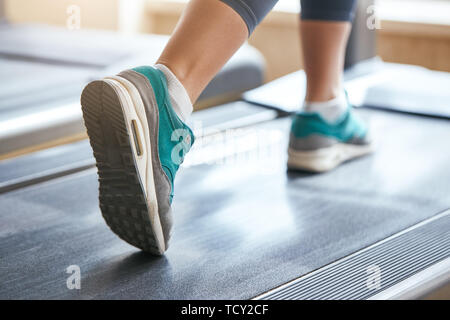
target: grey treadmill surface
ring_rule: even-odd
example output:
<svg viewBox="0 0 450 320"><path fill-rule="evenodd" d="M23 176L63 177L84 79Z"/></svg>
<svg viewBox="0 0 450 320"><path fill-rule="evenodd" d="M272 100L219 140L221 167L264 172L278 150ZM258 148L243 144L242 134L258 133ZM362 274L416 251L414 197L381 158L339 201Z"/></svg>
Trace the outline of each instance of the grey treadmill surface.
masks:
<svg viewBox="0 0 450 320"><path fill-rule="evenodd" d="M230 151L224 160L216 151L224 150L224 141L216 138L193 147L176 181L174 202L175 228L169 251L162 257L149 256L121 241L105 226L98 207L96 170L92 169L6 193L0 194L0 284L0 298L59 298L82 299L105 298L171 299L228 299L251 298L357 251L430 217L450 207L450 174L448 153L444 152L450 138L447 121L359 109L360 116L369 118L379 143L377 152L373 155L350 162L329 173L318 175L296 172L286 172L285 159L289 119L274 120L238 130L225 141ZM68 290L66 268L77 264L81 270L81 290ZM195 160L202 159L202 150L208 149L217 156L214 162L199 164Z"/></svg>
<svg viewBox="0 0 450 320"><path fill-rule="evenodd" d="M382 62L377 59L371 59L353 66L344 72L344 84L352 104L358 107L367 107L435 117L450 118L450 73L431 70L417 66ZM298 109L305 96L306 78L303 71L298 71L280 78L244 94L244 99L249 102L274 108L286 112L294 112Z"/></svg>
<svg viewBox="0 0 450 320"><path fill-rule="evenodd" d="M0 161L0 193L6 192L42 181L50 179L73 172L79 171L95 165L95 163L88 140L81 141L63 145L56 147L35 152L11 159ZM258 123L275 119L277 115L277 112L256 106L240 101L227 103L210 109L202 110L194 112L189 120L188 124L194 130L196 137L212 135L219 131L253 125Z"/></svg>

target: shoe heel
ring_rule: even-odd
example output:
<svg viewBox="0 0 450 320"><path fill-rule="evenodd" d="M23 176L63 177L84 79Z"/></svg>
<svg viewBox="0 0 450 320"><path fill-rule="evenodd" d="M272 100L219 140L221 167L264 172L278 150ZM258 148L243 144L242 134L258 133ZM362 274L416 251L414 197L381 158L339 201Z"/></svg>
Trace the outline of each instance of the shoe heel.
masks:
<svg viewBox="0 0 450 320"><path fill-rule="evenodd" d="M157 242L149 216L146 196L139 177L133 155L132 139L136 142L142 153L142 143L136 130L136 138L131 139L127 129L120 98L114 88L104 81L94 81L87 85L82 94L81 101L83 117L98 169L99 191L99 201L102 215L110 229L122 239L134 246L153 254L161 255L163 251Z"/></svg>

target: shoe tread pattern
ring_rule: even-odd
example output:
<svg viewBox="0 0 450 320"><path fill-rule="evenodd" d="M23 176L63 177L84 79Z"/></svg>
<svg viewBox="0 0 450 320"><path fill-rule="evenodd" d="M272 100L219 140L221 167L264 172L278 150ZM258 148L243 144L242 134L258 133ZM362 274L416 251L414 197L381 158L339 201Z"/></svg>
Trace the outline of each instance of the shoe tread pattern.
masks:
<svg viewBox="0 0 450 320"><path fill-rule="evenodd" d="M81 101L83 116L98 171L99 191L99 202L102 215L110 229L122 239L134 246L148 252L155 254L160 254L149 216L145 192L140 181L133 155L133 151L119 97L113 88L103 81L93 81L85 88L82 94Z"/></svg>

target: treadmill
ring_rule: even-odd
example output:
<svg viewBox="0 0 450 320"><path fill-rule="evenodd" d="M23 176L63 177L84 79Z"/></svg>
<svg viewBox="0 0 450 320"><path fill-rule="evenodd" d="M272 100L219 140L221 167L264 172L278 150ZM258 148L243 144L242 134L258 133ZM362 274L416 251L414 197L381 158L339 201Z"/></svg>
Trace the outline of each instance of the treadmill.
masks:
<svg viewBox="0 0 450 320"><path fill-rule="evenodd" d="M176 193L173 204L175 227L169 250L163 257L151 256L123 242L110 231L102 219L98 203L98 182L91 149L87 140L59 146L0 162L0 295L2 299L410 299L449 298L450 272L450 173L446 151L450 135L447 119L369 108L357 109L358 114L369 121L379 143L375 154L349 162L326 174L287 171L285 163L290 121L287 113L267 102L236 101L193 113L192 124L196 130L197 142L187 156L175 183ZM72 265L80 268L81 289L68 289L67 282ZM275 91L269 85L260 87L266 97Z"/></svg>
<svg viewBox="0 0 450 320"><path fill-rule="evenodd" d="M345 60L344 87L353 106L357 107L412 114L422 116L450 119L450 77L448 72L431 70L420 66L385 62L376 56L376 29L371 30L366 26L367 8L373 4L374 0L359 0L351 34L348 42ZM259 105L275 109L285 113L292 113L299 109L306 91L306 77L303 69L284 76L266 85L262 88L251 90L244 95L244 100Z"/></svg>
<svg viewBox="0 0 450 320"><path fill-rule="evenodd" d="M229 128L214 129L215 114L201 114L215 109L196 112L196 118L210 128L201 146L194 146L176 180L173 207L175 227L169 250L162 258L148 255L120 240L106 226L99 211L97 175L91 151L86 140L1 162L0 225L1 281L0 298L7 299L390 299L422 298L434 294L448 283L450 266L450 215L449 207L450 174L447 156L441 152L450 136L446 120L361 109L360 115L370 119L383 142L374 155L350 162L329 173L313 174L286 171L286 145L290 120L272 111L248 104L248 108L261 108L265 114L256 116L253 124L236 125L230 113ZM68 267L74 265L81 269L81 290L69 290L66 285ZM225 142L227 152L201 162L203 151L222 150ZM37 179L22 179L31 176L38 162L43 174ZM217 115L220 120L233 106L224 104ZM443 140L432 140L438 134ZM425 133L416 133L419 126ZM62 168L59 173L50 170Z"/></svg>
<svg viewBox="0 0 450 320"><path fill-rule="evenodd" d="M81 90L88 82L135 66L151 64L155 61L167 42L169 36L143 34L130 36L120 35L114 32L103 31L67 30L63 28L40 25L16 24L8 23L4 18L0 19L0 159L8 158L45 148L86 138L79 100ZM262 55L254 48L249 45L244 45L221 70L202 93L196 108L203 108L239 98L244 91L263 85L265 65Z"/></svg>

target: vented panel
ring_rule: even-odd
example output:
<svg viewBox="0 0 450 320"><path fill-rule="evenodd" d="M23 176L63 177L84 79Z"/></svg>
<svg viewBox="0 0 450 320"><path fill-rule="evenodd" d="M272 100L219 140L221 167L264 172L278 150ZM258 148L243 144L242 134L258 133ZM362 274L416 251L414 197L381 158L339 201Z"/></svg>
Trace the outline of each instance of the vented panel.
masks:
<svg viewBox="0 0 450 320"><path fill-rule="evenodd" d="M258 299L366 299L398 283L432 265L450 257L450 209L439 215L345 258L286 284L263 295L256 298ZM375 278L379 279L378 283L371 281Z"/></svg>

